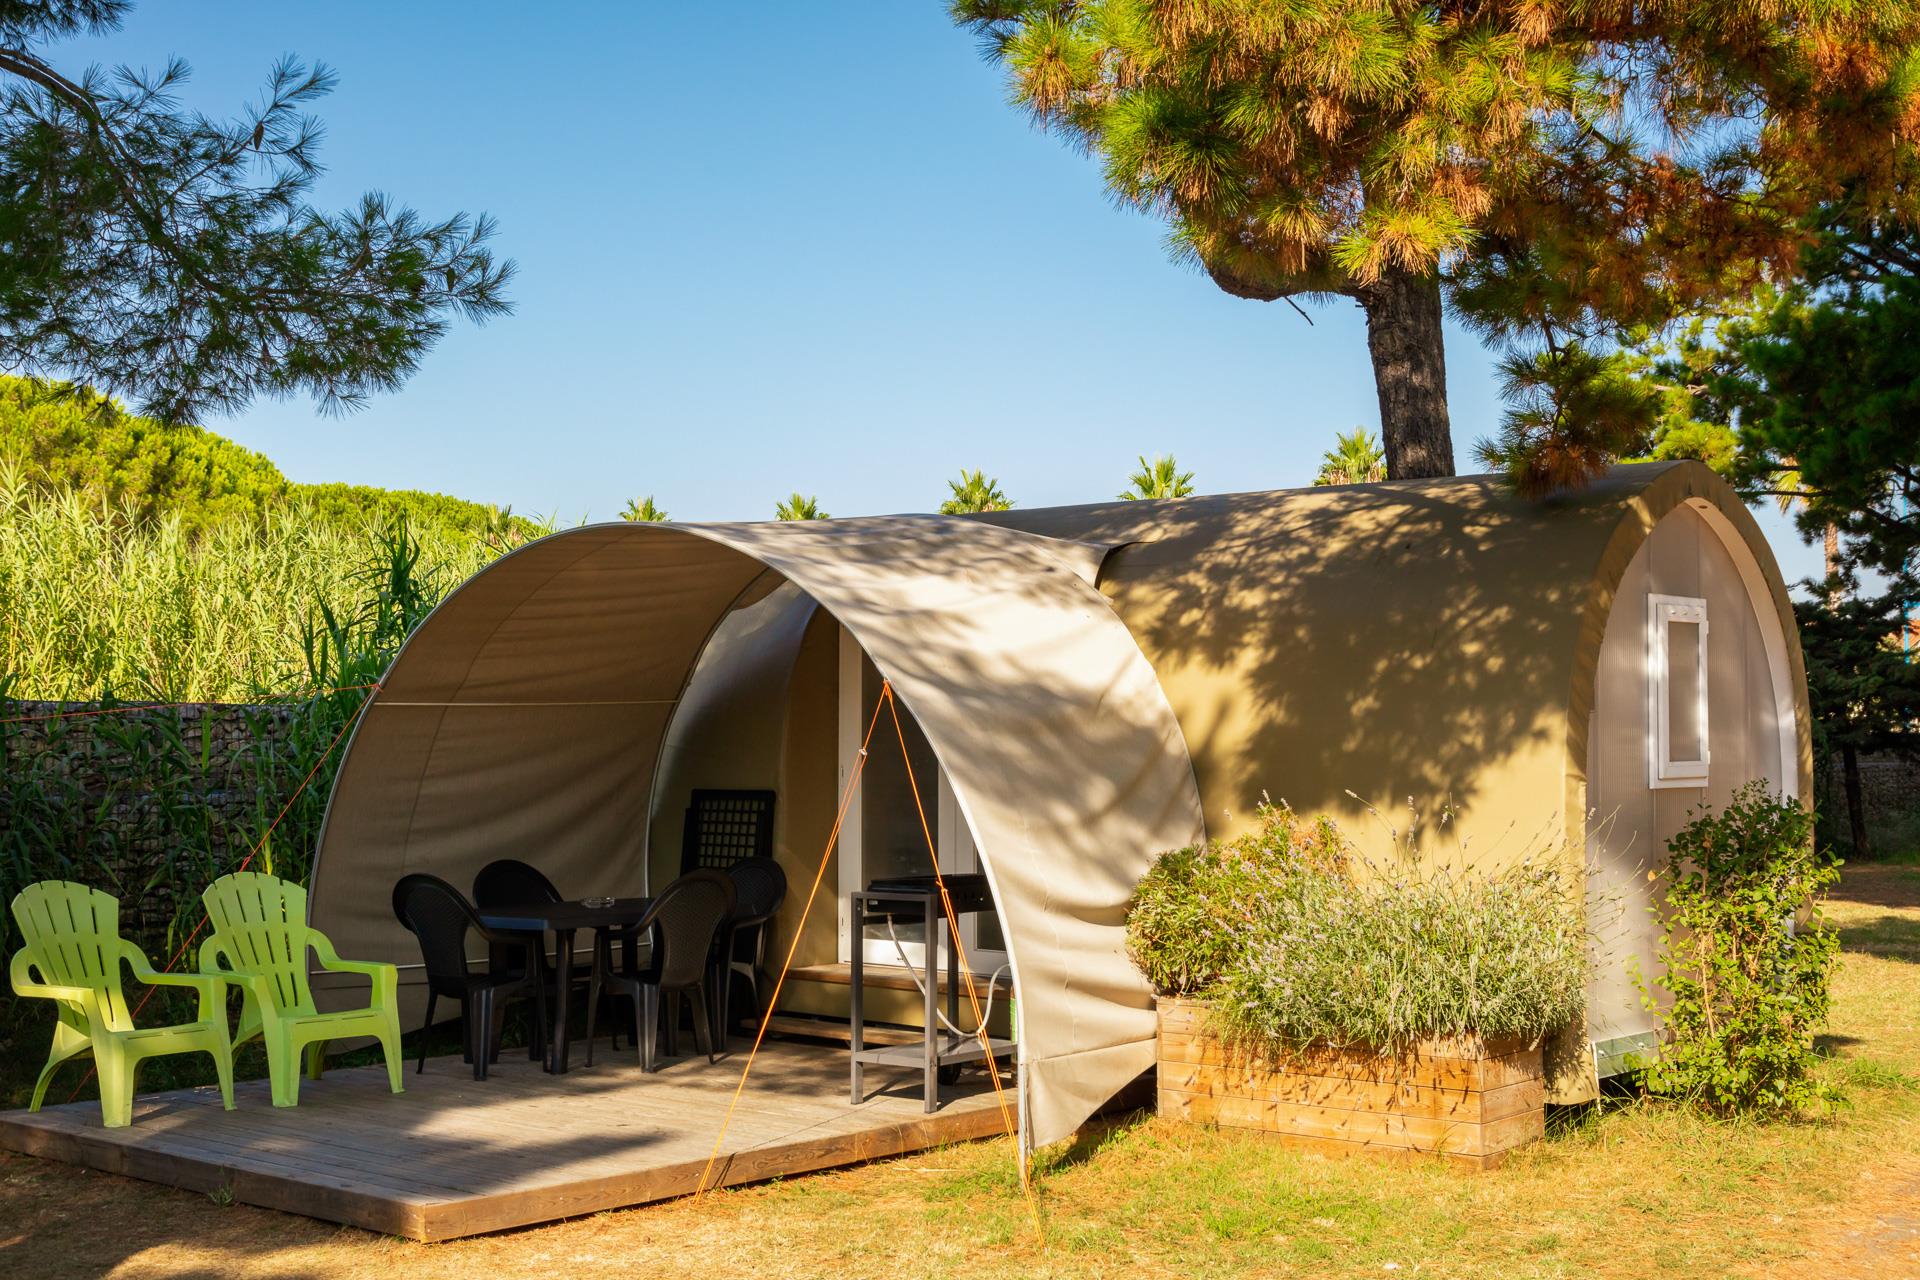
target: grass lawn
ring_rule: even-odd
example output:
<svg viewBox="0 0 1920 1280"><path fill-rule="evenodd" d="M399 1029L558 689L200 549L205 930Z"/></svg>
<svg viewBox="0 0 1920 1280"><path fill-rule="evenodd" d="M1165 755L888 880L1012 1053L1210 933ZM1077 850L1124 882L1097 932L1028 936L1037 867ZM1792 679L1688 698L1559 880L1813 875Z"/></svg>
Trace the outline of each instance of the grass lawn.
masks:
<svg viewBox="0 0 1920 1280"><path fill-rule="evenodd" d="M1629 1103L1561 1117L1552 1134L1491 1174L1294 1154L1267 1141L1140 1118L1098 1127L1067 1149L1047 1152L1037 1181L1046 1241L1036 1238L1003 1142L976 1144L682 1202L434 1246L398 1241L32 1159L0 1155L0 1274L27 1276L370 1276L601 1275L1062 1277L1371 1277L1920 1276L1920 868L1872 866L1849 870L1830 912L1845 938L1826 1068L1846 1086L1852 1105L1827 1119L1782 1126L1722 1125L1664 1106Z"/></svg>

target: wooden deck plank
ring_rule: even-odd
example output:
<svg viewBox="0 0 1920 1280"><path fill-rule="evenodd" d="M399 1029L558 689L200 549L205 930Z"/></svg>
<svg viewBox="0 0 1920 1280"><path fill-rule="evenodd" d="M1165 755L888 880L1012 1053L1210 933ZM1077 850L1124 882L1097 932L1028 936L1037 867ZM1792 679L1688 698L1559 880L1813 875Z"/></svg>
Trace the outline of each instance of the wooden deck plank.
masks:
<svg viewBox="0 0 1920 1280"><path fill-rule="evenodd" d="M132 1127L104 1130L93 1102L0 1114L0 1147L203 1192L226 1188L238 1201L424 1240L445 1239L686 1195L697 1188L745 1060L740 1053L710 1065L701 1057L672 1062L658 1073L642 1074L628 1053L603 1055L597 1045L595 1066L552 1077L524 1059L503 1059L481 1083L456 1058L431 1060L424 1075L408 1070L401 1095L390 1094L384 1068L337 1069L303 1085L298 1108L273 1109L264 1080L236 1086L237 1110L227 1113L212 1089L184 1090L137 1099ZM731 1123L709 1185L733 1185L839 1166L1003 1132L1003 1120L990 1087L978 1075L943 1095L941 1111L927 1116L919 1099L919 1073L869 1069L868 1096L858 1107L848 1102L845 1052L819 1045L764 1044Z"/></svg>

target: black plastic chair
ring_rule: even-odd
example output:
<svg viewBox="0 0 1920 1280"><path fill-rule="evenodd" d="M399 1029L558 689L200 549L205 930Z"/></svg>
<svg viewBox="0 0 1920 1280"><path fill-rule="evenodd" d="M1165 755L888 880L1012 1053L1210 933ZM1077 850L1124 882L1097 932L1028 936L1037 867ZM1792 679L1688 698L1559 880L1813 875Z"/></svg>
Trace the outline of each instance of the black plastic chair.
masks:
<svg viewBox="0 0 1920 1280"><path fill-rule="evenodd" d="M511 858L492 861L478 872L473 883L474 902L482 908L511 906L529 903L558 903L565 900L547 876L537 868L527 863Z"/></svg>
<svg viewBox="0 0 1920 1280"><path fill-rule="evenodd" d="M783 869L771 858L750 858L734 864L726 870L735 887L735 906L722 924L710 962L709 986L715 996L717 1032L723 1045L732 1027L734 975L744 975L754 996L754 1013L760 1012L760 980L770 923L787 893L787 880Z"/></svg>
<svg viewBox="0 0 1920 1280"><path fill-rule="evenodd" d="M713 1062L717 1051L705 977L717 934L734 907L735 891L732 879L722 872L704 869L690 872L667 885L635 928L635 935L652 940L645 968L636 966L634 949L628 949L626 971L614 971L611 934L597 935L588 1010L587 1061L591 1064L598 997L603 985L634 1000L635 1028L643 1071L656 1071L661 1012L666 1011L666 1052L674 1055L680 1004L689 993L697 1047Z"/></svg>
<svg viewBox="0 0 1920 1280"><path fill-rule="evenodd" d="M533 903L558 903L567 901L543 871L525 862L509 858L488 863L475 877L473 891L475 905L482 910L510 907ZM555 1000L563 997L557 990L557 965L546 947L545 932L527 933L534 946L541 979ZM590 968L572 967L572 990L586 990L590 981ZM612 1037L613 1048L620 1047L617 1032ZM496 953L494 963L498 966L502 961Z"/></svg>
<svg viewBox="0 0 1920 1280"><path fill-rule="evenodd" d="M473 884L473 904L483 910L541 903L558 903L565 900L546 875L531 865L515 859L500 859L486 865L476 875ZM551 985L553 972L552 961L546 949L544 931L524 933L511 931L514 937L530 940L535 950L542 979ZM502 963L497 953L493 959L496 967Z"/></svg>
<svg viewBox="0 0 1920 1280"><path fill-rule="evenodd" d="M547 1016L546 987L539 974L538 945L523 934L492 930L480 922L473 908L454 886L435 876L411 873L396 884L393 895L394 913L419 941L427 975L429 991L418 1072L423 1072L427 1054L424 1031L432 1026L436 1002L441 996L460 1001L466 1060L472 1063L475 1080L486 1080L490 1063L496 1058L506 1001L518 997L532 997L533 1017L530 1057L542 1057ZM469 931L488 942L493 958L486 973L471 972L466 950ZM520 963L503 965L498 958L517 954Z"/></svg>

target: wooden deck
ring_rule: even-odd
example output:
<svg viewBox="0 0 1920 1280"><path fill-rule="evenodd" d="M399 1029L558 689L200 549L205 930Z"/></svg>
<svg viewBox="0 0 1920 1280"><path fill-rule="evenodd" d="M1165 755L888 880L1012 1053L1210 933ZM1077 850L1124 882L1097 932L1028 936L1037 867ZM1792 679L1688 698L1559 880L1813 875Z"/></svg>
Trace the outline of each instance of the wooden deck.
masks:
<svg viewBox="0 0 1920 1280"><path fill-rule="evenodd" d="M602 1043L592 1069L579 1065L584 1046L576 1044L574 1070L550 1077L520 1056L505 1055L486 1082L475 1082L457 1059L431 1059L423 1075L408 1066L403 1095L390 1094L382 1068L339 1069L303 1086L298 1108L274 1109L264 1079L236 1087L236 1111L225 1112L211 1087L138 1097L132 1127L106 1130L92 1102L0 1113L0 1147L202 1192L225 1190L237 1201L421 1240L441 1240L677 1197L695 1190L745 1058L740 1050L710 1066L703 1057L673 1062L654 1075L641 1074L630 1051L611 1055ZM868 1099L858 1107L849 1104L845 1050L771 1041L762 1047L709 1185L734 1185L840 1166L1004 1131L988 1081L976 1072L943 1093L941 1110L923 1113L918 1072L868 1071Z"/></svg>

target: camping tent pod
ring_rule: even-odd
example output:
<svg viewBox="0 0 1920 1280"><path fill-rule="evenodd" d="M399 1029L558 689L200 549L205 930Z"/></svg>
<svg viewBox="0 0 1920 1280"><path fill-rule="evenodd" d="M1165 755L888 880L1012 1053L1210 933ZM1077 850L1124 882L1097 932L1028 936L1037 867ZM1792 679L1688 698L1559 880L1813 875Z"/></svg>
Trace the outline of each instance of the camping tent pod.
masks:
<svg viewBox="0 0 1920 1280"><path fill-rule="evenodd" d="M1558 855L1591 863L1597 948L1590 1026L1560 1062L1557 1096L1581 1097L1616 1048L1648 1030L1624 962L1651 945L1640 874L1691 805L1717 801L1752 776L1799 795L1810 774L1803 669L1786 594L1762 536L1729 488L1695 463L1622 466L1581 494L1536 505L1481 477L999 513L986 518L887 517L776 525L602 525L553 535L500 560L451 596L413 636L369 706L341 764L315 867L313 922L362 955L418 961L386 902L394 878L425 869L464 885L484 862L507 855L538 863L569 893L640 891L676 869L673 818L691 786L768 786L780 793L776 853L803 884L813 878L878 680L898 689L918 749L936 766L941 857L978 861L999 906L988 951L1004 954L1019 1001L1023 1136L1039 1144L1062 1137L1152 1061L1150 994L1124 958L1120 932L1130 890L1157 850L1244 829L1264 793L1305 813L1330 813L1378 856L1386 849L1355 795L1389 815L1441 812L1489 858ZM876 774L827 880L843 892L889 864L887 781ZM807 923L799 958L823 970L863 941L823 910ZM799 980L783 1004L830 1013L844 991ZM799 895L780 922L792 937Z"/></svg>
<svg viewBox="0 0 1920 1280"><path fill-rule="evenodd" d="M1646 874L1691 813L1721 805L1749 779L1811 802L1811 744L1802 656L1787 590L1762 533L1733 490L1698 462L1621 465L1583 491L1536 504L1486 476L1014 513L989 517L1038 533L1116 545L1100 583L1152 664L1186 733L1211 836L1245 830L1263 793L1306 814L1329 814L1378 863L1396 857L1388 823L1406 840L1417 820L1420 857L1481 865L1557 854L1585 873L1594 956L1587 1033L1548 1053L1552 1099L1578 1101L1654 1034L1631 969L1654 976L1654 888Z"/></svg>

